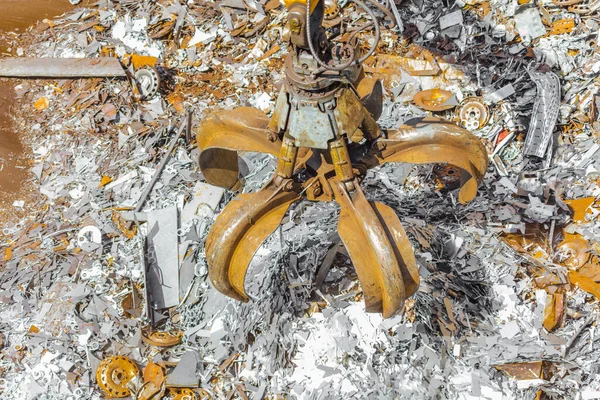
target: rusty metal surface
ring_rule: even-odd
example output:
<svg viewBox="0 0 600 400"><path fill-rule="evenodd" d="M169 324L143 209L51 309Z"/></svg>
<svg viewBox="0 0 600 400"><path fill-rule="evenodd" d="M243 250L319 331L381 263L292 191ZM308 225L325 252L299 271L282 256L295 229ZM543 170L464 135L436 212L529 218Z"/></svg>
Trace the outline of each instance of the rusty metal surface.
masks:
<svg viewBox="0 0 600 400"><path fill-rule="evenodd" d="M96 371L96 380L101 390L105 393L108 398L123 398L130 395L130 391L126 385L138 374L139 370L136 364L128 358L121 356L112 356L101 361Z"/></svg>
<svg viewBox="0 0 600 400"><path fill-rule="evenodd" d="M415 259L409 242L398 218L390 208L380 203L370 203L365 199L356 179L352 183L352 177L361 172L352 168L353 164L360 165L359 160L352 160L339 144L346 138L329 143L330 157L321 154L317 175L299 186L291 181L273 180L257 193L241 195L230 203L216 221L207 239L206 250L210 276L214 286L224 294L242 301L249 301L243 285L246 272L255 253L264 241L277 227L290 205L301 197L301 193L316 201L329 201L334 197L342 207L338 229L357 271L364 291L367 310L381 313L387 318L401 309L406 298L417 290L419 279ZM387 137L378 139L364 161L370 167L390 162L429 163L447 163L459 169L461 187L458 198L461 203L469 202L474 198L487 167L487 153L477 137L462 128L441 119L428 118L411 121L396 131L388 132ZM282 154L286 154L286 162L281 163L277 173L283 173L282 177L289 177L289 173L303 167L315 153L303 150L298 158L288 145L280 143ZM331 185L336 163L343 163L338 170L339 178L353 184L350 191L337 180ZM233 129L221 127L221 132Z"/></svg>
<svg viewBox="0 0 600 400"><path fill-rule="evenodd" d="M341 207L338 231L356 269L363 290L367 312L381 312L386 319L401 310L406 299L418 289L419 278L416 260L409 241L399 219L390 207L380 203L367 201L359 185L367 169L390 162L450 164L456 168L461 186L458 198L462 204L474 198L487 167L487 153L478 138L464 129L444 120L433 118L413 120L383 136L375 120L381 112L382 88L378 80L364 77L360 65L361 58L345 71L350 83L342 83L337 79L340 63L325 67L312 48L310 54L299 45L288 56L284 65L285 79L271 122L261 111L245 108L215 113L203 120L197 136L200 149L200 166L208 182L225 187L235 187L238 183L237 150L271 153L280 159L272 180L257 193L240 195L229 203L216 220L209 233L205 246L210 278L216 289L233 298L243 301L249 300L244 287L246 273L254 255L267 237L275 231L291 204L302 197L315 201L337 201ZM438 75L442 70L431 54L425 53L422 60L414 60L411 65L426 75ZM442 106L453 95L439 90L427 100L437 107ZM302 27L298 15L289 12L300 33ZM287 6L297 11L297 3L289 2ZM350 151L349 145L362 150ZM326 70L328 75L319 75Z"/></svg>
<svg viewBox="0 0 600 400"><path fill-rule="evenodd" d="M291 204L300 197L296 192L287 192L270 182L257 193L240 195L232 201L218 217L209 234L206 241L206 254L209 265L209 276L216 289L229 296L242 301L249 301L244 288L244 280L250 261L262 243L279 225L280 221Z"/></svg>
<svg viewBox="0 0 600 400"><path fill-rule="evenodd" d="M358 142L365 138L372 140L376 138L380 135L380 130L374 118L361 101L355 92L345 87L340 93L337 106L334 111L335 118L339 131L347 135L350 140L354 142ZM376 90L377 87L375 83L372 89ZM378 112L375 108L373 111Z"/></svg>
<svg viewBox="0 0 600 400"><path fill-rule="evenodd" d="M149 332L143 331L142 334L142 339L147 343L154 346L161 347L169 347L177 345L181 343L183 338L183 331L166 332L162 331Z"/></svg>
<svg viewBox="0 0 600 400"><path fill-rule="evenodd" d="M375 121L378 120L381 115L383 108L383 86L380 80L370 77L364 77L358 81L356 88L357 93L368 112L369 112Z"/></svg>
<svg viewBox="0 0 600 400"><path fill-rule="evenodd" d="M281 90L280 90L272 117L269 123L269 128L272 132L277 133L281 133L285 131L289 118L290 109L290 105L288 101L288 95L286 91L284 86L282 86Z"/></svg>
<svg viewBox="0 0 600 400"><path fill-rule="evenodd" d="M143 378L144 382L136 394L135 400L142 400L161 399L165 391L165 382L166 372L164 367L154 362L149 362L143 370Z"/></svg>
<svg viewBox="0 0 600 400"><path fill-rule="evenodd" d="M418 106L426 110L431 111L442 111L454 108L456 106L453 104L448 104L449 101L453 96L452 92L437 88L435 89L430 89L421 91L415 94L413 98L414 103Z"/></svg>
<svg viewBox="0 0 600 400"><path fill-rule="evenodd" d="M338 232L353 262L364 293L367 312L381 312L386 319L402 309L405 299L415 292L419 283L418 271L414 254L402 225L392 209L381 203L367 201L357 182L355 185L356 189L351 195L342 182L333 182L336 200L342 206L338 226Z"/></svg>
<svg viewBox="0 0 600 400"><path fill-rule="evenodd" d="M237 151L243 151L267 153L278 156L282 142L276 137L269 141L268 118L262 111L248 107L242 107L234 110L214 112L202 120L197 132L197 140L201 153L199 159L200 168L207 181L214 185L226 188L233 188L238 182L238 164Z"/></svg>
<svg viewBox="0 0 600 400"><path fill-rule="evenodd" d="M552 332L558 328L563 324L566 317L566 293L555 293L548 296L546 305L544 309L544 313L543 326L548 332Z"/></svg>
<svg viewBox="0 0 600 400"><path fill-rule="evenodd" d="M191 400L198 399L196 392L191 389L187 388L169 388L169 395L171 400Z"/></svg>
<svg viewBox="0 0 600 400"><path fill-rule="evenodd" d="M489 109L485 103L480 98L474 97L468 97L462 101L459 107L458 114L461 125L465 128L470 131L481 129L488 121L490 116Z"/></svg>
<svg viewBox="0 0 600 400"><path fill-rule="evenodd" d="M401 309L406 298L416 291L419 280L415 259L409 242L398 218L390 208L380 203L368 203L354 176L360 175L360 170L354 169L352 164L361 165L360 161L350 159L345 146L340 146L347 139L343 137L328 144L331 156L320 155L320 165L317 169L317 176L299 185L281 178L289 178L290 172L303 168L314 153L310 151L294 152L286 140L280 149L286 160L280 163L276 174L281 177L272 181L257 193L240 195L229 204L215 222L207 240L206 249L210 277L215 287L224 294L242 301L249 301L243 285L246 272L255 253L264 241L277 227L290 205L304 194L314 201L329 201L334 197L342 207L338 229L357 271L364 291L367 310L381 313L387 318ZM426 118L412 121L376 141L365 159L367 168L390 162L429 163L445 163L455 166L459 171L461 187L458 198L461 203L469 202L474 198L487 167L487 154L484 147L476 136L452 123L437 118ZM348 190L338 178L352 184ZM336 164L338 179L331 183L336 170ZM232 130L221 126L221 131Z"/></svg>
<svg viewBox="0 0 600 400"><path fill-rule="evenodd" d="M292 105L289 117L289 135L295 139L297 147L308 147L322 149L327 149L329 141L336 137L335 127L331 124L326 108L331 106L336 101L332 99L324 102L305 100L298 100Z"/></svg>
<svg viewBox="0 0 600 400"><path fill-rule="evenodd" d="M539 361L530 361L493 365L496 369L503 372L509 376L518 380L541 379L550 379L554 374L555 369L551 361L541 360Z"/></svg>
<svg viewBox="0 0 600 400"><path fill-rule="evenodd" d="M20 57L16 58L0 58L0 77L41 78L78 78L101 77L126 77L126 73L118 59L112 57L90 58L37 58Z"/></svg>
<svg viewBox="0 0 600 400"><path fill-rule="evenodd" d="M305 7L308 1L304 0L283 0L283 2L286 8L290 9L293 5L297 4L301 5ZM312 0L310 8L311 12L314 11L314 10L319 2L320 1L314 0Z"/></svg>
<svg viewBox="0 0 600 400"><path fill-rule="evenodd" d="M151 381L157 384L157 386L162 386L166 373L165 368L160 365L153 362L149 362L146 366L143 371L143 377L145 382L149 382Z"/></svg>
<svg viewBox="0 0 600 400"><path fill-rule="evenodd" d="M374 117L381 115L381 84L376 80L372 81L363 79L365 83L359 86L360 90L358 94L348 86L341 86L317 100L312 99L306 100L290 93L281 92L280 97L284 96L291 98L291 106L288 112L284 102L278 99L275 116L276 122L270 124L272 129L287 126L287 133L296 140L296 146L323 149L328 149L328 142L345 134L352 142L359 142L365 138L372 140L380 136L380 131ZM359 96L364 96L365 105Z"/></svg>
<svg viewBox="0 0 600 400"><path fill-rule="evenodd" d="M324 18L327 20L331 20L335 19L338 15L340 11L340 8L336 0L325 0L323 1L324 7Z"/></svg>

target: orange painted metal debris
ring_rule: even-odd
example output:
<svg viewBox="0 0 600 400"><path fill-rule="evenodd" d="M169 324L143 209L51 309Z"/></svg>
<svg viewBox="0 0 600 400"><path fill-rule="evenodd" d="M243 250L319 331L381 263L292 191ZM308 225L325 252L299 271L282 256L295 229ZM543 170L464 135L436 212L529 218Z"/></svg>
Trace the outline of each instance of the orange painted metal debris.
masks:
<svg viewBox="0 0 600 400"><path fill-rule="evenodd" d="M130 395L130 391L127 385L139 372L137 365L131 359L121 356L112 356L101 361L96 371L96 380L101 390L105 393L108 398L123 398Z"/></svg>
<svg viewBox="0 0 600 400"><path fill-rule="evenodd" d="M563 20L558 20L553 22L552 25L552 30L549 35L556 35L569 33L574 29L575 25L575 21L572 19L561 19Z"/></svg>
<svg viewBox="0 0 600 400"><path fill-rule="evenodd" d="M572 219L577 222L583 222L586 220L586 216L589 212L590 207L594 204L596 198L592 197L586 197L588 198L572 199L563 201L573 210L573 214Z"/></svg>
<svg viewBox="0 0 600 400"><path fill-rule="evenodd" d="M542 379L550 379L554 374L554 366L551 362L544 360L539 361L535 361L511 363L493 365L496 369L503 372L509 376L519 380Z"/></svg>
<svg viewBox="0 0 600 400"><path fill-rule="evenodd" d="M142 336L143 340L147 343L154 346L161 347L171 347L177 345L181 343L183 338L183 331L166 332L162 331L149 332L143 331Z"/></svg>
<svg viewBox="0 0 600 400"><path fill-rule="evenodd" d="M46 109L49 105L49 100L45 97L40 97L34 104L34 106L36 109L41 111L42 110Z"/></svg>
<svg viewBox="0 0 600 400"><path fill-rule="evenodd" d="M543 325L546 330L550 332L562 326L563 323L566 316L566 294L562 293L556 293L547 296L547 301L546 306L544 310L544 316Z"/></svg>
<svg viewBox="0 0 600 400"><path fill-rule="evenodd" d="M572 283L579 288L591 294L600 300L600 285L591 279L575 271L569 271L568 275L571 282Z"/></svg>
<svg viewBox="0 0 600 400"><path fill-rule="evenodd" d="M431 89L425 90L419 92L414 96L413 100L416 105L426 110L435 112L442 111L454 108L456 106L453 104L448 104L448 102L453 96L452 92L446 90L440 89Z"/></svg>

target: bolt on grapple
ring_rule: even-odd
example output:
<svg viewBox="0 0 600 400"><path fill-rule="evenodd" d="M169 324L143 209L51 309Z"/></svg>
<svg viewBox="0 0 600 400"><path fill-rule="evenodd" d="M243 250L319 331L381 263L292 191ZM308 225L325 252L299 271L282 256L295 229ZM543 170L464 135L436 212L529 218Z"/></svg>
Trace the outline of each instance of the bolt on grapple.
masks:
<svg viewBox="0 0 600 400"><path fill-rule="evenodd" d="M341 208L338 231L356 270L364 295L367 312L381 312L386 319L402 309L405 300L417 290L419 283L418 269L411 245L397 215L388 205L366 199L360 184L368 169L391 162L422 164L427 163L445 163L455 166L460 172L459 201L463 204L473 200L487 168L487 153L479 139L468 131L450 122L436 118L421 118L408 121L398 129L382 131L376 122L382 111L382 84L364 75L361 65L375 50L379 37L379 24L373 11L360 0L352 0L373 19L350 33L344 43L332 44L323 29L324 4L322 0L287 0L290 49L284 65L285 79L271 119L259 110L248 107L213 112L201 122L197 136L200 151L199 165L208 183L231 189L240 188L237 151L269 153L279 159L273 178L256 193L242 194L229 203L217 218L206 240L206 253L211 281L220 292L241 301L249 301L244 286L246 272L255 253L269 235L275 231L291 204L304 197L311 201L337 201ZM363 54L358 42L358 34L367 29L375 30L374 45ZM368 1L377 8L383 7L375 1Z"/></svg>

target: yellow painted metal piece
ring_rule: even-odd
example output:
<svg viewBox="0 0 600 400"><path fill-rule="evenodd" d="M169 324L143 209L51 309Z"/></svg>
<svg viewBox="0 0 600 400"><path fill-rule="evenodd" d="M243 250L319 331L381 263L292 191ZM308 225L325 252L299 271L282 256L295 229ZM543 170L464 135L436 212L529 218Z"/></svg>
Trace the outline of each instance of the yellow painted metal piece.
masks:
<svg viewBox="0 0 600 400"><path fill-rule="evenodd" d="M453 97L453 93L449 91L437 88L435 89L430 89L421 91L416 94L413 98L414 103L418 106L426 110L435 112L442 111L454 108L456 105L451 105L445 104Z"/></svg>
<svg viewBox="0 0 600 400"><path fill-rule="evenodd" d="M265 240L279 225L285 213L291 204L299 198L299 194L295 192L287 192L270 182L258 192L250 194L243 194L232 200L216 220L207 238L205 247L207 259L209 266L209 276L215 288L227 295L244 302L249 300L244 288L244 280L248 266L255 253Z"/></svg>
<svg viewBox="0 0 600 400"><path fill-rule="evenodd" d="M4 252L4 261L10 261L11 257L12 259L13 251L11 247L7 247Z"/></svg>
<svg viewBox="0 0 600 400"><path fill-rule="evenodd" d="M560 327L565 317L566 305L566 295L563 293L555 293L548 296L546 306L544 310L544 316L543 325L546 330L550 332Z"/></svg>
<svg viewBox="0 0 600 400"><path fill-rule="evenodd" d="M450 122L435 118L415 119L382 137L374 119L362 102L376 86L376 81L358 84L356 92L347 88L336 97L335 119L341 136L328 142L329 154L305 147L296 148L296 142L284 135L283 142L278 136L285 134L285 103L270 123L262 112L247 108L211 114L202 122L197 138L201 152L200 165L209 183L231 188L238 182L237 151L258 151L272 154L279 158L277 170L272 180L256 193L243 194L232 200L218 217L209 234L205 246L210 278L215 288L224 294L241 301L249 301L244 286L246 273L253 256L269 235L275 231L291 204L304 196L313 201L338 201L341 209L338 231L356 268L364 294L367 311L382 312L384 317L390 317L403 308L406 298L417 290L419 279L414 253L400 221L392 209L380 203L367 201L359 186L359 177L369 168L390 162L449 164L454 167L461 188L457 199L463 204L473 200L487 168L487 152L479 139L468 131ZM348 151L348 141L361 142L363 138L370 139L371 148L355 160ZM317 161L316 174L304 181L288 179L307 166L308 160Z"/></svg>
<svg viewBox="0 0 600 400"><path fill-rule="evenodd" d="M563 20L558 20L553 22L552 25L552 30L549 35L556 35L569 33L574 29L575 25L575 23L573 19L561 19Z"/></svg>
<svg viewBox="0 0 600 400"><path fill-rule="evenodd" d="M407 297L415 292L419 283L418 269L412 248L400 221L392 209L385 205L377 202L368 202L356 181L354 193L349 193L343 183L334 181L331 185L335 193L336 201L342 206L338 224L338 232L352 260L361 283L367 312L381 312L385 318L391 317L402 308Z"/></svg>
<svg viewBox="0 0 600 400"><path fill-rule="evenodd" d="M197 394L191 389L187 388L169 388L169 392L170 398L172 400L194 400L198 398Z"/></svg>
<svg viewBox="0 0 600 400"><path fill-rule="evenodd" d="M168 332L162 331L156 331L151 333L142 331L142 337L145 342L151 345L159 347L171 347L177 345L181 343L183 338L183 332L181 331Z"/></svg>
<svg viewBox="0 0 600 400"><path fill-rule="evenodd" d="M137 375L139 370L136 364L131 360L122 356L112 356L101 361L96 371L96 380L101 390L105 393L108 398L123 398L130 395L130 391L126 384Z"/></svg>
<svg viewBox="0 0 600 400"><path fill-rule="evenodd" d="M143 370L143 375L144 383L136 395L135 400L142 400L163 399L162 394L164 394L165 388L165 384L166 372L164 367L153 362L149 362Z"/></svg>
<svg viewBox="0 0 600 400"><path fill-rule="evenodd" d="M576 269L580 268L586 264L590 258L591 254L590 252L592 248L591 244L581 235L574 235L564 239L556 248L568 257L562 262L565 266Z"/></svg>
<svg viewBox="0 0 600 400"><path fill-rule="evenodd" d="M294 144L294 139L287 137L283 139L278 163L277 172L278 175L283 178L288 178L292 177L294 170L298 149Z"/></svg>
<svg viewBox="0 0 600 400"><path fill-rule="evenodd" d="M572 219L577 222L584 222L589 209L595 202L595 197L590 197L577 199L565 200L564 202L573 210L573 214Z"/></svg>
<svg viewBox="0 0 600 400"><path fill-rule="evenodd" d="M127 54L123 60L126 65L130 61L133 66L135 70L146 66L154 68L158 60L158 57L147 56L136 54Z"/></svg>
<svg viewBox="0 0 600 400"><path fill-rule="evenodd" d="M116 211L112 211L112 220L117 227L126 238L131 239L136 236L137 232L137 226L134 225L130 226L129 222L124 220L120 214Z"/></svg>
<svg viewBox="0 0 600 400"><path fill-rule="evenodd" d="M345 138L341 138L330 143L330 152L335 171L337 177L340 181L345 182L354 179L354 174L347 147Z"/></svg>
<svg viewBox="0 0 600 400"><path fill-rule="evenodd" d="M531 361L493 365L498 370L504 372L505 374L518 380L543 379L550 379L554 373L553 372L553 368L551 362L544 360L540 361Z"/></svg>
<svg viewBox="0 0 600 400"><path fill-rule="evenodd" d="M359 142L363 137L370 140L373 140L380 136L380 130L375 120L370 113L366 111L361 100L353 90L344 90L337 100L337 106L334 111L335 119L339 126L341 132L346 133L350 141ZM356 137L356 131L361 129L360 138ZM373 90L376 80L371 87Z"/></svg>
<svg viewBox="0 0 600 400"><path fill-rule="evenodd" d="M424 118L409 121L397 131L388 131L388 137L377 142L380 149L373 150L373 154L378 160L380 165L390 162L401 162L417 164L434 163L445 163L453 165L461 169L461 186L458 199L461 204L466 204L475 198L478 186L486 172L488 160L485 148L478 138L466 130L444 120L435 118Z"/></svg>
<svg viewBox="0 0 600 400"><path fill-rule="evenodd" d="M572 283L581 289L591 294L600 300L600 285L591 279L575 271L569 271L568 275L571 282Z"/></svg>
<svg viewBox="0 0 600 400"><path fill-rule="evenodd" d="M145 382L153 382L159 386L161 386L166 376L166 372L164 367L158 364L153 362L149 362L146 366L143 371L143 377Z"/></svg>
<svg viewBox="0 0 600 400"><path fill-rule="evenodd" d="M98 188L104 187L106 185L111 182L112 182L113 179L111 177L104 175L106 176L102 176L100 183L98 186Z"/></svg>
<svg viewBox="0 0 600 400"><path fill-rule="evenodd" d="M203 119L197 131L197 140L201 153L199 159L200 169L208 183L225 188L234 188L238 183L238 162L237 151L259 152L271 154L278 157L282 142L276 137L269 141L268 118L262 111L248 107L241 107L234 110L214 112Z"/></svg>

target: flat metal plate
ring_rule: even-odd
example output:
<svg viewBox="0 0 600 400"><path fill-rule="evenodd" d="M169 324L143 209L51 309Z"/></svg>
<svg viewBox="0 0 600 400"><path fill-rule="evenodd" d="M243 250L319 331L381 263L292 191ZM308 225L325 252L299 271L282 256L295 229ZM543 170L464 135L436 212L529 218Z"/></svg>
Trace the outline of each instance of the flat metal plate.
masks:
<svg viewBox="0 0 600 400"><path fill-rule="evenodd" d="M173 371L166 377L166 387L187 387L189 388L198 387L199 380L196 374L196 371L198 367L198 360L195 351L187 351L182 357Z"/></svg>
<svg viewBox="0 0 600 400"><path fill-rule="evenodd" d="M176 206L148 212L148 220L149 232L147 238L147 277L149 304L156 310L165 309L179 304L179 272L178 239L177 231L178 227L178 214Z"/></svg>
<svg viewBox="0 0 600 400"><path fill-rule="evenodd" d="M15 58L0 58L0 77L41 78L80 78L103 77L125 77L126 73L118 59L113 57L89 58L38 58L19 57Z"/></svg>
<svg viewBox="0 0 600 400"><path fill-rule="evenodd" d="M329 140L336 138L328 115L324 112L320 111L315 101L314 104L301 104L296 108L292 107L289 118L289 133L295 140L296 147L305 147L323 149L327 149Z"/></svg>

